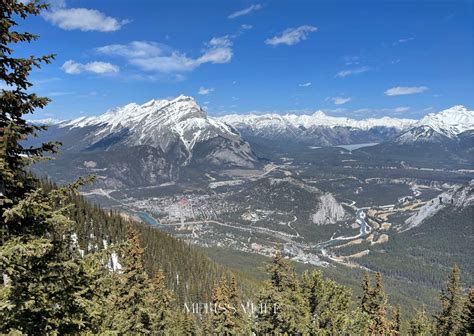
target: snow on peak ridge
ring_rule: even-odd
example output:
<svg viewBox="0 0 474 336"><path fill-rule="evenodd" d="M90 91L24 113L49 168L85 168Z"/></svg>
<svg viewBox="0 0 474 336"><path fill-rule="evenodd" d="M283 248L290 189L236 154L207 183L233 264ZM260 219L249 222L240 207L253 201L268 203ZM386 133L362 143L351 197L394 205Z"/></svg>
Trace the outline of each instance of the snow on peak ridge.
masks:
<svg viewBox="0 0 474 336"><path fill-rule="evenodd" d="M190 117L206 118L206 113L200 107L192 97L181 95L171 100L165 99L153 99L141 105L134 103L130 103L124 106L111 109L99 116L95 117L81 117L61 124L60 126L67 127L82 127L102 125L106 125L113 128L122 127L131 127L147 118L149 120L154 118L169 122L175 121L177 122Z"/></svg>
<svg viewBox="0 0 474 336"><path fill-rule="evenodd" d="M192 97L181 95L173 99L151 100L141 105L133 103L110 110L100 116L94 117L80 118L60 124L59 127L78 128L89 128L86 140L91 144L97 144L109 137L124 131L125 136L120 142L131 146L146 145L161 149L165 153L171 151L178 143L184 146L185 155L188 161L191 159L194 145L219 137L234 144L240 153L236 156L252 157L251 152L247 144L243 142L239 134L234 131L229 125L208 117L206 113Z"/></svg>
<svg viewBox="0 0 474 336"><path fill-rule="evenodd" d="M452 138L465 131L474 129L474 111L470 111L464 105L457 105L436 113L431 113L427 115L418 122L419 126L429 126L437 132Z"/></svg>
<svg viewBox="0 0 474 336"><path fill-rule="evenodd" d="M259 115L255 114L240 115L236 114L226 115L218 119L230 124L238 128L244 126L254 129L262 129L271 127L280 128L285 126L298 127L303 127L307 128L320 126L327 127L346 127L362 129L366 130L375 127L388 127L402 129L409 127L416 124L417 120L407 119L401 119L388 117L376 118L372 118L361 120L357 120L344 117L338 117L330 116L320 110L312 114L300 115L291 114L283 115L273 113Z"/></svg>

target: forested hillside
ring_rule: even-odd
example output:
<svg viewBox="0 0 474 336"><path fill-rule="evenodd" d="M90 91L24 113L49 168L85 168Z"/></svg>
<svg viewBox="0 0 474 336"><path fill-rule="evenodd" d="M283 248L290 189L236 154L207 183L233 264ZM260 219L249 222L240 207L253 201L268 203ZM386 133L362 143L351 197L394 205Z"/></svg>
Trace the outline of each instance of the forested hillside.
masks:
<svg viewBox="0 0 474 336"><path fill-rule="evenodd" d="M139 233L141 244L144 248L144 265L150 276L160 270L164 272L168 286L176 295L180 302L190 302L209 299L211 295L213 284L217 282L223 274L228 273L229 269L219 266L213 262L204 254L188 244L144 223L125 218L119 214L112 211L103 210L99 206L90 204L81 196L77 194L69 194L72 205L70 218L74 221L74 233L77 234L78 248L86 253L98 251L125 242L127 237L127 226L131 224ZM257 284L248 277L244 278L239 277L239 282L244 284L245 294L251 294ZM42 179L40 185L46 193L56 188L52 182Z"/></svg>

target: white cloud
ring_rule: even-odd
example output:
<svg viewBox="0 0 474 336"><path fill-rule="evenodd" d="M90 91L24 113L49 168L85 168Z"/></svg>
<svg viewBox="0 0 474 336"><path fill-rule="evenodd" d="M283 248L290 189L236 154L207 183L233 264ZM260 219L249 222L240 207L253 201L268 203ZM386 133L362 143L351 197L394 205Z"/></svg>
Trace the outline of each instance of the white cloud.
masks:
<svg viewBox="0 0 474 336"><path fill-rule="evenodd" d="M224 36L220 37L213 37L207 44L208 46L213 47L229 47L233 45L231 38L227 35Z"/></svg>
<svg viewBox="0 0 474 336"><path fill-rule="evenodd" d="M98 74L104 74L119 73L119 67L110 63L97 61L91 62L84 64L76 62L72 60L68 60L62 65L61 69L68 74L79 74L83 72L90 72Z"/></svg>
<svg viewBox="0 0 474 336"><path fill-rule="evenodd" d="M77 63L72 60L68 60L62 65L61 69L65 72L69 74L78 74L82 72L83 65L79 63Z"/></svg>
<svg viewBox="0 0 474 336"><path fill-rule="evenodd" d="M114 44L101 47L97 48L97 51L104 54L111 55L121 56L129 58L147 58L161 55L167 52L170 48L165 45L153 42L143 41L133 41L126 45L118 44Z"/></svg>
<svg viewBox="0 0 474 336"><path fill-rule="evenodd" d="M44 14L46 20L59 27L66 30L73 30L77 29L83 31L91 31L110 32L119 30L124 25L130 21L124 20L119 20L115 18L107 16L98 10L82 8L60 8Z"/></svg>
<svg viewBox="0 0 474 336"><path fill-rule="evenodd" d="M253 28L253 26L248 24L243 24L239 27L243 30L249 30Z"/></svg>
<svg viewBox="0 0 474 336"><path fill-rule="evenodd" d="M410 107L403 106L401 107L397 107L393 110L397 113L401 113L406 112L411 109L410 108Z"/></svg>
<svg viewBox="0 0 474 336"><path fill-rule="evenodd" d="M233 19L242 16L247 15L255 11L259 10L263 8L263 6L259 4L254 4L256 5L252 5L244 9L231 13L228 17L229 19Z"/></svg>
<svg viewBox="0 0 474 336"><path fill-rule="evenodd" d="M94 61L86 64L84 66L85 71L93 72L96 73L100 74L111 73L115 73L119 72L119 70L118 66L105 62Z"/></svg>
<svg viewBox="0 0 474 336"><path fill-rule="evenodd" d="M394 45L400 44L415 40L415 38L414 37L410 37L408 38L404 38L400 39L397 41L392 44Z"/></svg>
<svg viewBox="0 0 474 336"><path fill-rule="evenodd" d="M370 68L366 66L364 66L362 67L356 68L348 70L344 70L337 73L336 76L337 77L345 78L346 77L351 75L358 74L366 72L370 70Z"/></svg>
<svg viewBox="0 0 474 336"><path fill-rule="evenodd" d="M309 33L317 31L317 27L306 25L295 28L289 28L283 31L280 36L275 36L271 38L265 40L266 44L275 46L280 44L293 45L298 43L308 38Z"/></svg>
<svg viewBox="0 0 474 336"><path fill-rule="evenodd" d="M304 82L306 83L302 83L297 86L301 87L308 87L312 85L312 83L310 82Z"/></svg>
<svg viewBox="0 0 474 336"><path fill-rule="evenodd" d="M125 45L116 44L112 45L108 45L97 49L98 52L112 56L120 56L126 58L128 62L146 71L157 71L166 73L191 71L205 63L218 64L226 63L230 62L233 56L232 47L232 42L229 36L215 37L206 43L206 47L202 51L202 56L195 58L190 57L165 45L146 41L135 41Z"/></svg>
<svg viewBox="0 0 474 336"><path fill-rule="evenodd" d="M331 101L335 104L338 105L342 105L346 103L347 103L353 99L349 97L330 97L327 99Z"/></svg>
<svg viewBox="0 0 474 336"><path fill-rule="evenodd" d="M215 90L213 89L215 88L210 88L200 87L198 91L198 94L201 95L207 95Z"/></svg>
<svg viewBox="0 0 474 336"><path fill-rule="evenodd" d="M230 62L231 58L232 58L233 54L231 49L226 47L223 48L221 47L217 48L208 50L200 57L193 62L197 65L196 66L206 63L216 63L214 64L226 63Z"/></svg>
<svg viewBox="0 0 474 336"><path fill-rule="evenodd" d="M385 91L385 95L390 96L407 95L412 94L416 94L421 93L429 89L425 86L410 87L406 87L396 86L398 87L393 87Z"/></svg>

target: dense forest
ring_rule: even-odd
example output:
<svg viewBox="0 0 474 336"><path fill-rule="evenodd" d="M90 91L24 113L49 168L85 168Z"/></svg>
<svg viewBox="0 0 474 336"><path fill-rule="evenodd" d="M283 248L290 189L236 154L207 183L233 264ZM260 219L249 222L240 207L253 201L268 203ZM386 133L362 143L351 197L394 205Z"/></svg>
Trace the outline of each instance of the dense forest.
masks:
<svg viewBox="0 0 474 336"><path fill-rule="evenodd" d="M401 320L402 307L392 307L385 291L381 274L367 275L361 280L362 294L356 299L347 287L326 278L318 271L306 272L299 276L279 251L267 266L267 280L260 284L234 274L210 261L202 252L157 230L89 204L78 194L79 188L93 179L81 178L69 185L56 186L29 173L28 166L44 158L45 153L56 153L59 143L46 143L36 148L24 148L24 141L44 128L26 122L26 115L46 106L50 99L31 93L32 84L28 80L31 71L54 60L54 55L17 57L12 46L18 43L35 41L39 36L15 30L19 21L38 14L47 6L37 1L2 0L1 5L0 34L0 74L7 87L0 92L0 227L1 235L0 258L0 333L15 335L109 334L130 335L144 334L165 335L395 335L407 333L411 335L465 335L474 333L474 289L461 288L460 269L454 265L441 292L439 311L431 317L422 306L416 316L405 323ZM243 294L253 292L252 303L245 301Z"/></svg>

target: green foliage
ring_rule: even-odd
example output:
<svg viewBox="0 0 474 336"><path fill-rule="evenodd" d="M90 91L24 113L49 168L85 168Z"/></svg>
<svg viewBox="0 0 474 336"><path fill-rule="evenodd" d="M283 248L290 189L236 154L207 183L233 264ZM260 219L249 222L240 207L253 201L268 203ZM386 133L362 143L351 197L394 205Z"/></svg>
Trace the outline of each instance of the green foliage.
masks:
<svg viewBox="0 0 474 336"><path fill-rule="evenodd" d="M159 270L152 279L146 300L149 309L150 327L153 332L160 333L165 333L165 331L172 329L177 324L176 317L177 316L183 315L176 311L174 305L175 299L172 292L167 288L164 274ZM184 324L194 324L195 321L187 321L184 315L182 319Z"/></svg>
<svg viewBox="0 0 474 336"><path fill-rule="evenodd" d="M294 270L289 263L283 256L279 250L275 255L267 270L271 280L265 281L257 303L258 309L255 318L255 322L254 329L257 334L304 334L308 332L308 328L310 324L310 317L309 308L305 301L301 290L299 281Z"/></svg>
<svg viewBox="0 0 474 336"><path fill-rule="evenodd" d="M470 287L467 296L465 299L464 307L463 312L463 325L462 332L463 334L467 334L474 335L474 288Z"/></svg>
<svg viewBox="0 0 474 336"><path fill-rule="evenodd" d="M151 332L151 323L149 313L146 308L146 298L150 285L148 277L143 266L143 250L140 244L138 234L130 225L128 233L128 240L122 255L122 261L124 265L119 275L119 280L117 286L117 290L112 297L113 303L113 317L111 329L123 334L146 334Z"/></svg>
<svg viewBox="0 0 474 336"><path fill-rule="evenodd" d="M368 315L370 321L368 330L370 335L389 335L393 333L396 334L399 326L388 319L387 312L389 308L388 303L388 299L383 284L382 276L380 273L376 273L375 278L375 286L372 286L369 275L365 273L362 283L362 287L363 293L361 299L361 310Z"/></svg>
<svg viewBox="0 0 474 336"><path fill-rule="evenodd" d="M69 218L70 208L67 204L67 195L76 191L83 181L46 193L37 186L37 180L26 172L27 166L33 162L42 159L44 152L54 152L57 144L47 143L35 148L23 148L23 141L44 128L28 124L24 116L38 108L42 108L49 102L48 98L40 97L29 91L31 84L28 79L33 68L39 68L42 63L49 63L55 57L51 55L35 57L17 58L11 46L23 42L30 43L39 37L27 32L19 32L15 30L18 21L38 14L47 6L37 1L24 2L14 1L2 1L0 9L0 48L2 55L0 62L0 77L8 89L2 89L0 95L0 228L2 233L0 251L0 274L4 280L0 290L0 333L51 334L70 334L93 330L93 319L88 308L94 294L91 289L91 279L86 271L84 260L80 258L75 249L75 243L71 238L73 222Z"/></svg>
<svg viewBox="0 0 474 336"><path fill-rule="evenodd" d="M413 319L409 321L409 329L408 334L412 336L426 336L431 334L432 327L432 323L426 311L424 305L421 310L418 311L416 315Z"/></svg>
<svg viewBox="0 0 474 336"><path fill-rule="evenodd" d="M441 302L442 310L436 317L436 333L440 335L457 335L462 328L463 322L463 301L460 284L460 272L459 267L455 264L452 269L451 273L448 278L445 287L441 292L440 298Z"/></svg>
<svg viewBox="0 0 474 336"><path fill-rule="evenodd" d="M238 291L237 283L234 275L231 275L230 284L224 276L213 290L211 305L211 313L206 322L206 333L214 335L236 335L249 334L250 330L250 326L248 316L243 309Z"/></svg>
<svg viewBox="0 0 474 336"><path fill-rule="evenodd" d="M311 318L310 331L312 334L323 335L338 335L363 334L367 326L367 316L358 312L352 305L352 297L350 289L337 283L334 280L324 279L321 271L314 271L310 273L306 271L302 277L302 290L310 311Z"/></svg>

